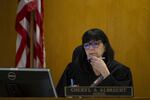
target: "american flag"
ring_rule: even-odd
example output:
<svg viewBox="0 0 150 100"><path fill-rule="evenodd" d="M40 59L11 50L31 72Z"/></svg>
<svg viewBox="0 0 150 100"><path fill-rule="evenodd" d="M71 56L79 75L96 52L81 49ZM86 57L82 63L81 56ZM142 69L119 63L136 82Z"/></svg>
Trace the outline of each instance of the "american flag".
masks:
<svg viewBox="0 0 150 100"><path fill-rule="evenodd" d="M43 0L19 0L18 3L17 14L16 19L16 23L15 28L18 34L17 33L16 50L16 62L15 60L16 67L28 68L32 67L37 68L41 68L45 67L45 52L44 41L43 24L43 15L44 17L43 10Z"/></svg>

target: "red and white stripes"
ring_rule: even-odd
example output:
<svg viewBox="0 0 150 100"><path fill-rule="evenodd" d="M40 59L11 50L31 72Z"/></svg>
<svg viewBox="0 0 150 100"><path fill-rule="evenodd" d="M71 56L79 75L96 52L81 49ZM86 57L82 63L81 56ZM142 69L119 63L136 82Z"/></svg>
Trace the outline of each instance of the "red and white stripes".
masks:
<svg viewBox="0 0 150 100"><path fill-rule="evenodd" d="M15 27L17 32L18 32L17 36L16 51L16 67L20 67L27 68L34 67L41 68L45 67L45 52L44 41L43 24L43 0L20 0L18 4L17 14L16 21L16 27ZM33 56L34 60L30 60L31 56L31 52L32 53L30 48L31 48L31 36L30 29L31 25L30 27L31 19L31 13L34 12L33 17L33 31L32 35L33 51ZM31 67L31 61L33 61L33 65Z"/></svg>

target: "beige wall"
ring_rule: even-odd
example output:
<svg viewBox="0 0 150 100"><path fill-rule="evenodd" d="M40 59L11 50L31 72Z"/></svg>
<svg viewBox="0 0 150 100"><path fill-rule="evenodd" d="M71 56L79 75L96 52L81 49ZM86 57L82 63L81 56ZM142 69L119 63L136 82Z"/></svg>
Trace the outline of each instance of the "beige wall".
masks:
<svg viewBox="0 0 150 100"><path fill-rule="evenodd" d="M132 71L134 83L135 95L137 97L150 97L150 89L149 85L150 81L149 72L150 68L149 66L150 58L149 60L150 52L149 54L150 48L149 44L150 40L150 0L45 0L45 15L44 24L45 37L46 53L46 59L47 67L51 69L55 85L56 85L64 69L68 63L71 59L72 52L74 48L81 43L81 36L87 29L95 27L99 27L103 29L106 33L116 54L116 59L130 67ZM1 32L0 41L0 66L14 66L15 57L15 53L16 33L14 29L14 25L17 5L17 0L1 0L0 7L0 28Z"/></svg>

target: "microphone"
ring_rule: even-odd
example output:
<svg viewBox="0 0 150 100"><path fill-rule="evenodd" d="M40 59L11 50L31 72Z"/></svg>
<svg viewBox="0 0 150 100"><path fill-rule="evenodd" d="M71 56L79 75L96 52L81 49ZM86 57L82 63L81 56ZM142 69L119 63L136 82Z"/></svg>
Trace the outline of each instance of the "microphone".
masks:
<svg viewBox="0 0 150 100"><path fill-rule="evenodd" d="M101 74L90 86L92 87L97 86L103 81L104 78Z"/></svg>

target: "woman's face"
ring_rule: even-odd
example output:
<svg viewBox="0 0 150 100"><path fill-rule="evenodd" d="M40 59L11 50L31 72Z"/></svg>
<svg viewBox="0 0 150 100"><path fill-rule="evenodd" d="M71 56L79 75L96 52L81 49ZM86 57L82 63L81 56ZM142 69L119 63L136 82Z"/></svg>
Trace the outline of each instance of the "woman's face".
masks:
<svg viewBox="0 0 150 100"><path fill-rule="evenodd" d="M93 41L89 41L89 42L84 44L84 48L87 56L87 59L89 59L93 56L95 56L99 58L102 57L102 56L105 51L105 47L101 40L96 41L92 40Z"/></svg>

